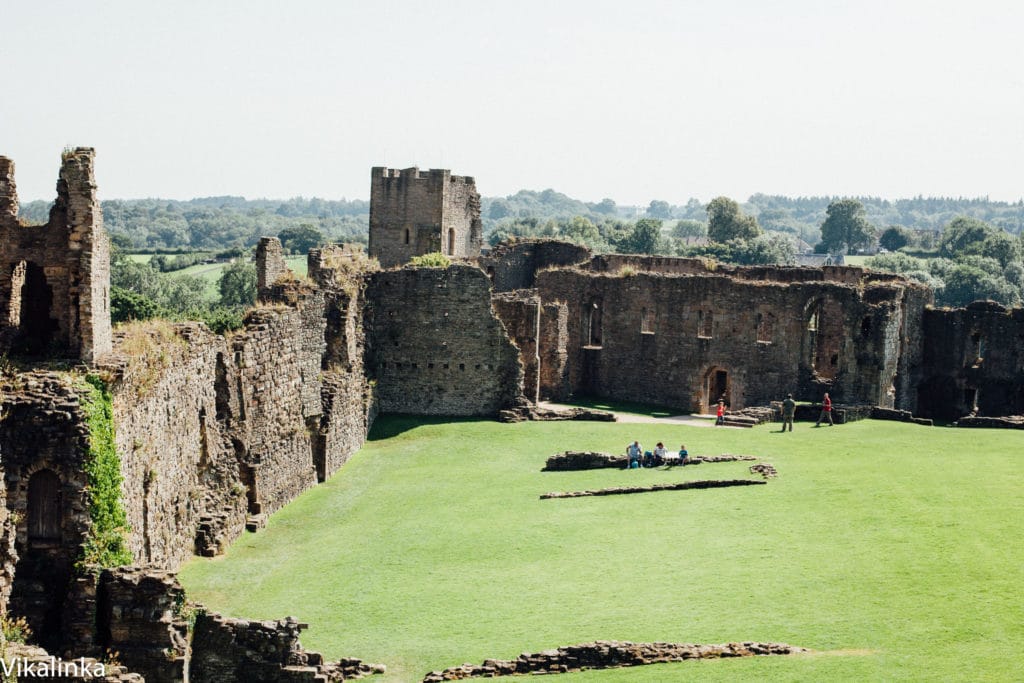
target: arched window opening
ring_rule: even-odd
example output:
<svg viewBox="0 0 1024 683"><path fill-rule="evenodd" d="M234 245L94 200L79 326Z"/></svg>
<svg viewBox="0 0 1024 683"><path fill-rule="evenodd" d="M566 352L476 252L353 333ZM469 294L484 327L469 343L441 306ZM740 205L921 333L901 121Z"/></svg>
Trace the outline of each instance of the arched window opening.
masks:
<svg viewBox="0 0 1024 683"><path fill-rule="evenodd" d="M599 347L602 345L602 313L601 302L594 300L584 308L583 315L584 328L583 333L584 345L588 346Z"/></svg>
<svg viewBox="0 0 1024 683"><path fill-rule="evenodd" d="M448 255L455 255L456 237L454 228L450 228L448 232Z"/></svg>
<svg viewBox="0 0 1024 683"><path fill-rule="evenodd" d="M404 231L404 244L408 245L410 242L411 235L410 234L410 230L411 229L407 228Z"/></svg>
<svg viewBox="0 0 1024 683"><path fill-rule="evenodd" d="M52 318L53 291L47 281L43 268L34 263L24 261L16 264L12 272L12 294L8 318L13 326L18 327L17 351L32 355L46 353L52 344L57 328L57 321Z"/></svg>
<svg viewBox="0 0 1024 683"><path fill-rule="evenodd" d="M52 470L44 469L33 474L29 480L27 511L27 529L29 541L42 544L59 543L61 539L62 501L61 485L59 477Z"/></svg>

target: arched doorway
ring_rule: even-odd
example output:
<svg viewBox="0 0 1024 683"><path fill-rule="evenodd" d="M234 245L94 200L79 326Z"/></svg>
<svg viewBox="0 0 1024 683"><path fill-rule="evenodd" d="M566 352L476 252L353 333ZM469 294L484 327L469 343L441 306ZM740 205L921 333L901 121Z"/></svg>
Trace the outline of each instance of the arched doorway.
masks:
<svg viewBox="0 0 1024 683"><path fill-rule="evenodd" d="M591 301L584 307L583 314L583 346L602 347L602 302L596 299Z"/></svg>
<svg viewBox="0 0 1024 683"><path fill-rule="evenodd" d="M59 545L62 537L62 496L60 479L52 470L44 469L36 472L29 478L27 501L27 534L30 545L35 546Z"/></svg>
<svg viewBox="0 0 1024 683"><path fill-rule="evenodd" d="M704 405L705 412L713 412L715 409L719 400L723 399L728 406L731 402L730 395L730 380L728 371L720 367L716 366L709 369L704 377L703 383Z"/></svg>

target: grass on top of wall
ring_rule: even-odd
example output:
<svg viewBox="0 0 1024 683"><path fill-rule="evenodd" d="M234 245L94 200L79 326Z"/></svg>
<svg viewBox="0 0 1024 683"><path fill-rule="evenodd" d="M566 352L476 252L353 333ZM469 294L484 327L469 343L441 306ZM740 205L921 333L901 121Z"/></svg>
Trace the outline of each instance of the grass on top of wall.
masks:
<svg viewBox="0 0 1024 683"><path fill-rule="evenodd" d="M1024 600L1024 480L1020 432L925 427L873 420L816 429L804 422L784 436L765 426L747 430L658 424L441 422L381 417L370 442L336 475L272 516L265 531L245 535L221 558L192 560L180 575L192 598L228 615L263 619L293 615L312 624L301 640L329 657L353 656L389 665L383 681L417 681L429 670L599 639L711 643L748 640L779 641L815 649L810 656L695 662L584 673L567 677L570 681L903 680L1019 680L1024 678ZM539 500L541 492L749 475L743 462L636 471L540 472L546 457L565 448L622 452L631 440L687 444L692 454L740 453L763 456L780 474L766 486L681 491L560 500Z"/></svg>

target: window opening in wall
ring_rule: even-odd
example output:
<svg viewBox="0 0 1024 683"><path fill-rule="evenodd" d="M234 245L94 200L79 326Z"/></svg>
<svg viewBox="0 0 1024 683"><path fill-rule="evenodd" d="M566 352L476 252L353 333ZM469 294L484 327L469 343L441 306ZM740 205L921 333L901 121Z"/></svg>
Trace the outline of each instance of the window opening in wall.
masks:
<svg viewBox="0 0 1024 683"><path fill-rule="evenodd" d="M410 245L410 237L411 237L409 228L404 229L404 244L408 245L409 243Z"/></svg>
<svg viewBox="0 0 1024 683"><path fill-rule="evenodd" d="M862 336L866 337L870 335L872 327L872 320L870 316L867 316L862 319L861 328L861 332Z"/></svg>
<svg viewBox="0 0 1024 683"><path fill-rule="evenodd" d="M42 469L33 474L29 479L27 509L27 530L30 543L44 545L59 544L61 537L62 505L61 483L56 473L48 469Z"/></svg>
<svg viewBox="0 0 1024 683"><path fill-rule="evenodd" d="M654 334L654 330L655 318L653 309L643 308L641 315L641 334Z"/></svg>
<svg viewBox="0 0 1024 683"><path fill-rule="evenodd" d="M759 313L757 316L757 341L761 343L771 343L773 334L774 319L772 315Z"/></svg>
<svg viewBox="0 0 1024 683"><path fill-rule="evenodd" d="M818 334L820 322L820 310L821 306L820 302L813 303L807 324L807 339L809 351L808 363L813 368L817 369L818 357Z"/></svg>
<svg viewBox="0 0 1024 683"><path fill-rule="evenodd" d="M971 343L969 356L968 360L976 364L980 362L984 357L985 349L984 340L980 332L974 332L970 338Z"/></svg>
<svg viewBox="0 0 1024 683"><path fill-rule="evenodd" d="M713 311L709 310L702 310L698 312L698 332L697 336L701 338L712 338L713 334Z"/></svg>
<svg viewBox="0 0 1024 683"><path fill-rule="evenodd" d="M586 346L598 347L602 346L602 307L600 301L592 301L584 310L584 341Z"/></svg>
<svg viewBox="0 0 1024 683"><path fill-rule="evenodd" d="M456 246L455 230L451 227L448 232L448 255L455 255L455 244Z"/></svg>

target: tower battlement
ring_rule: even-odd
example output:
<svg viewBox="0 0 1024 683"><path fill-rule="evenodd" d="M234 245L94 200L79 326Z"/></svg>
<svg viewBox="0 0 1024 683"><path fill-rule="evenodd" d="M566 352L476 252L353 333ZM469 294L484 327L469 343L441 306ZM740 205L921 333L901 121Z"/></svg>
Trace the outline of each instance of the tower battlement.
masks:
<svg viewBox="0 0 1024 683"><path fill-rule="evenodd" d="M479 257L482 241L482 224L480 218L480 200L473 177L452 175L449 169L431 169L423 171L416 167L401 169L374 166L371 172L371 190L369 254L386 267L405 263L414 256L438 251L454 258L471 259Z"/></svg>

